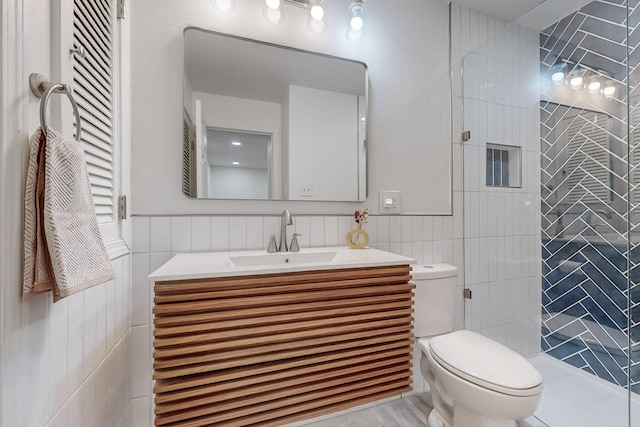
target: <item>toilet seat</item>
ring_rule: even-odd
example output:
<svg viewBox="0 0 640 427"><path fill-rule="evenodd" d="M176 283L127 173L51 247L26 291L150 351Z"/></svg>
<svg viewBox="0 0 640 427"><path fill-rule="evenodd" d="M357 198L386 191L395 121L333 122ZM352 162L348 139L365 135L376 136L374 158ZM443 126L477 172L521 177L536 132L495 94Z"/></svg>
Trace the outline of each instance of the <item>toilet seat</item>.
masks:
<svg viewBox="0 0 640 427"><path fill-rule="evenodd" d="M429 342L429 352L435 361L448 371L470 382L482 387L512 396L531 396L539 393L542 386L542 378L539 372L521 355L503 345L470 331L463 330L431 338Z"/></svg>

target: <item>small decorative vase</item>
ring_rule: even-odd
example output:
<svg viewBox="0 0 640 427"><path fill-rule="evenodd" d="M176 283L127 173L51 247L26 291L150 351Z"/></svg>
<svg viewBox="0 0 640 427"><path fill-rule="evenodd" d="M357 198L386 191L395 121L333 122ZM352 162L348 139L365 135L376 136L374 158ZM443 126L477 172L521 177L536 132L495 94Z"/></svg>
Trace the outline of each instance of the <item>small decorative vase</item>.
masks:
<svg viewBox="0 0 640 427"><path fill-rule="evenodd" d="M358 223L356 228L353 229L347 234L346 241L349 247L353 249L362 249L366 247L368 243L369 239L368 233L362 228L362 224Z"/></svg>

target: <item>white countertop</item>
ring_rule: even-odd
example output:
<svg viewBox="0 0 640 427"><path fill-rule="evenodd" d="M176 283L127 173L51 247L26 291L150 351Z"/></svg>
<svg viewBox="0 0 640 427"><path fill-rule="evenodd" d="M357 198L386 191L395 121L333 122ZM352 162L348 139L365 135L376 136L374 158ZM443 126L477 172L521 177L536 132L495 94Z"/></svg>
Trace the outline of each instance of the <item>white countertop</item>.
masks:
<svg viewBox="0 0 640 427"><path fill-rule="evenodd" d="M252 251L215 252L178 254L148 276L151 281L163 281L193 279L262 274L271 274L304 271L385 266L392 265L413 264L417 261L411 258L371 248L359 249L352 249L345 247L306 248L299 252L289 253L284 252L269 254L264 250ZM335 251L335 257L330 261L317 261L313 262L295 261L296 254L300 254L304 257L308 255L312 258L316 255L321 255ZM267 264L236 267L229 257L248 259L254 258ZM286 263L290 257L293 263ZM271 259L278 262L269 264Z"/></svg>

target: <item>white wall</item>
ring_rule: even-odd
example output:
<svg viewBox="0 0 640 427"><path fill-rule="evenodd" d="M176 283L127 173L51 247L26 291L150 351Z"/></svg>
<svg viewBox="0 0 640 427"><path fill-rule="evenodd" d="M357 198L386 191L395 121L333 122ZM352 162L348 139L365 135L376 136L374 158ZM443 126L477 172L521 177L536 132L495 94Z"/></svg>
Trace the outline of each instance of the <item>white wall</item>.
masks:
<svg viewBox="0 0 640 427"><path fill-rule="evenodd" d="M331 201L358 200L358 168L353 166L358 164L358 147L356 143L358 136L358 96L353 95L290 85L288 92L289 99L288 120L289 124L288 139L289 158L288 165L289 187L289 200L307 200L311 199ZM310 197L303 195L302 186L313 188Z"/></svg>
<svg viewBox="0 0 640 427"><path fill-rule="evenodd" d="M268 185L269 181L268 170L266 169L210 166L208 190L209 197L216 198L229 198L236 197L240 194L244 197L249 198L264 199L268 198L269 190Z"/></svg>
<svg viewBox="0 0 640 427"><path fill-rule="evenodd" d="M348 214L355 209L367 207L377 213L378 189L397 189L403 193L403 213L451 213L450 137L449 132L448 7L442 0L405 0L400 8L395 2L372 0L367 1L367 25L363 39L351 43L346 39L347 17L346 6L334 1L327 4L328 31L314 35L306 29L305 10L287 6L285 21L279 25L268 23L262 18L262 4L257 1L237 1L233 14L223 14L213 8L209 0L138 0L131 2L133 37L132 51L134 128L132 213L137 214L156 214L257 213L274 214L286 207L297 213L335 213ZM182 30L188 25L194 26L363 61L369 65L370 92L368 133L369 197L365 204L345 203L226 201L192 201L182 195L180 162L183 50ZM163 197L155 196L158 188L162 189Z"/></svg>
<svg viewBox="0 0 640 427"><path fill-rule="evenodd" d="M21 300L22 277L23 217L24 187L29 134L35 131L39 124L39 100L30 93L27 79L31 72L40 72L50 77L55 73L51 66L52 24L50 16L55 3L35 0L7 0L0 2L2 35L0 47L2 62L0 69L0 183L0 370L0 427L73 427L132 426L131 383L131 299L130 256L123 256L113 261L117 278L113 281L94 287L53 304L50 295L39 295L27 300ZM49 111L52 125L56 104L67 100L53 94Z"/></svg>

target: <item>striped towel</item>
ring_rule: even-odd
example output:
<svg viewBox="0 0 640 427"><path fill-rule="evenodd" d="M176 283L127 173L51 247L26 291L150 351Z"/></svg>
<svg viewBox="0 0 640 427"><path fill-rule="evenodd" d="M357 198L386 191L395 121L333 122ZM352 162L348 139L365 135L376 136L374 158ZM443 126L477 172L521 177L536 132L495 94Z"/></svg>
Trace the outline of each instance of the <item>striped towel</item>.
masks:
<svg viewBox="0 0 640 427"><path fill-rule="evenodd" d="M103 242L97 222L82 146L77 141L65 141L60 134L48 127L45 138L40 127L30 139L30 152L25 195L25 231L23 296L53 290L53 302L92 286L114 279L115 275Z"/></svg>

